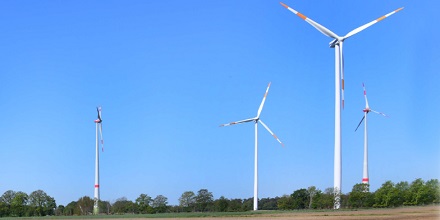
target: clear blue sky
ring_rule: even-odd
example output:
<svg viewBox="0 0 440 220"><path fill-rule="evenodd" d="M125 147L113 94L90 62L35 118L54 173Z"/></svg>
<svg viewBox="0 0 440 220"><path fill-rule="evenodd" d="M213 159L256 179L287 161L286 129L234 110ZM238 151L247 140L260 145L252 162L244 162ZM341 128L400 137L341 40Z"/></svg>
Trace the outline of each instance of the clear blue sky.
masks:
<svg viewBox="0 0 440 220"><path fill-rule="evenodd" d="M272 83L261 118L285 144L284 149L260 126L259 168L260 198L280 196L313 185L322 190L333 185L334 117L334 50L327 47L331 39L323 35L275 1L0 1L0 193L10 190L30 192L41 188L63 206L85 195L93 197L96 105L102 105L105 149L101 156L101 199L112 202L124 196L133 201L143 192L151 196L165 195L171 204L178 204L178 199L184 191L206 188L217 198L223 195L228 198L248 198L253 196L253 176L254 132L252 123L220 128L220 124L255 116L268 82ZM395 182L440 178L440 97L440 47L438 41L440 16L437 10L440 5L438 1L302 1L286 0L285 3L340 35L401 7L405 9L345 41L345 109L342 113L342 189L345 194L362 179L363 129L353 132L363 114L364 104L362 82L366 84L370 108L389 114L389 119L370 113L369 122L370 189L375 190L388 179Z"/></svg>

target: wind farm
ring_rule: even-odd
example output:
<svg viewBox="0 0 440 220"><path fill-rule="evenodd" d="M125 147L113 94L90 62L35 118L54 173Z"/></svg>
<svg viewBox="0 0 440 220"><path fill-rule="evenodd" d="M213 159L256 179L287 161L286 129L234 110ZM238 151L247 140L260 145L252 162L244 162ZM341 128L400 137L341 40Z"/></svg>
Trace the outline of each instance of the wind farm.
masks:
<svg viewBox="0 0 440 220"><path fill-rule="evenodd" d="M423 203L409 195L399 203L386 203L381 196L402 189L436 186L435 180L440 178L439 129L436 116L440 108L438 80L440 50L435 37L439 31L435 24L440 15L434 11L440 4L436 2L424 3L405 0L396 2L371 1L355 2L344 0L335 2L309 1L243 1L201 2L196 0L163 2L106 2L55 3L43 0L26 4L10 1L0 2L1 25L0 124L1 167L0 176L0 217L62 215L183 213L240 212L257 214L269 210L340 210L400 206L404 203L415 207ZM35 202L38 195L47 199L50 208L40 210ZM24 199L26 207L13 209L8 198ZM355 195L363 195L367 202L353 202ZM391 118L375 117L382 111ZM126 211L117 204L135 207ZM362 82L365 94L360 98Z"/></svg>
<svg viewBox="0 0 440 220"><path fill-rule="evenodd" d="M335 198L334 209L340 209L340 193L342 189L342 153L341 114L341 105L344 109L344 65L343 46L343 42L350 37L386 18L403 9L403 7L397 9L349 32L343 37L337 35L330 30L309 18L283 3L279 3L286 8L311 25L323 34L334 39L334 40L329 43L330 47L335 49L335 115L335 119L334 160L334 182Z"/></svg>

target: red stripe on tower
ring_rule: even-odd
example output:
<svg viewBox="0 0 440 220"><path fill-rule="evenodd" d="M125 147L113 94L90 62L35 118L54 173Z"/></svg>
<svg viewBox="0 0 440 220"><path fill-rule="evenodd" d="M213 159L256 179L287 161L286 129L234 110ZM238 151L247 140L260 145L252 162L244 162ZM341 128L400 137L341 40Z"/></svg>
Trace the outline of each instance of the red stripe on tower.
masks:
<svg viewBox="0 0 440 220"><path fill-rule="evenodd" d="M95 184L95 188L99 188L99 184Z"/></svg>
<svg viewBox="0 0 440 220"><path fill-rule="evenodd" d="M364 178L363 177L362 182L368 182L369 180L369 178Z"/></svg>

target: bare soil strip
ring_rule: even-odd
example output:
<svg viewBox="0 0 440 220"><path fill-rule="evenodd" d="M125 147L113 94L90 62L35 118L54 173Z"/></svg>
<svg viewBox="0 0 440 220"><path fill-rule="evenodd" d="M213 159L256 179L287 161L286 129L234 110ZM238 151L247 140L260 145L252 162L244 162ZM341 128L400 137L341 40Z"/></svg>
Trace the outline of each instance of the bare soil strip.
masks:
<svg viewBox="0 0 440 220"><path fill-rule="evenodd" d="M261 220L269 220L273 219L278 220L351 220L404 220L440 220L440 206L424 206L420 207L404 207L388 209L375 209L357 210L327 211L295 212L295 211L283 213L250 215L245 215L234 217L210 217L188 218L159 218L163 220L179 219L190 220L222 220L220 219L231 220L256 219ZM129 219L138 220L147 218L112 218L110 219L118 219L125 220ZM108 218L102 218L102 220L108 220Z"/></svg>

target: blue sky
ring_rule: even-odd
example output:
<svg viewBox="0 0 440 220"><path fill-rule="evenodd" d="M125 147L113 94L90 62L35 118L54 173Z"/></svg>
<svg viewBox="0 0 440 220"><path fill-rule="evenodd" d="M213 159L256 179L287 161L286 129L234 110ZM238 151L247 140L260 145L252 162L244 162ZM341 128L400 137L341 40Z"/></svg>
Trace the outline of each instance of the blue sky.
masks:
<svg viewBox="0 0 440 220"><path fill-rule="evenodd" d="M314 185L322 190L333 185L334 117L334 50L327 47L331 39L323 35L275 1L4 1L0 2L0 156L0 194L10 189L29 193L40 188L64 205L85 195L93 197L96 105L102 105L105 152L101 154L101 199L113 202L123 196L134 201L142 192L152 196L165 195L171 204L178 204L178 199L184 191L206 188L216 197L248 198L253 196L253 176L254 132L252 123L220 128L220 124L255 116L268 82L272 83L261 118L285 144L284 149L260 125L259 140L259 198L275 197ZM288 0L283 2L340 35L344 35L353 29L401 7L405 9L345 41L345 109L342 113L342 190L345 194L362 179L363 129L353 132L363 115L364 104L362 82L366 85L370 107L390 115L388 119L374 114L369 115L369 161L371 190L375 190L388 179L395 182L440 178L439 78L440 48L437 40L440 16L435 10L440 3L433 1L298 1Z"/></svg>

